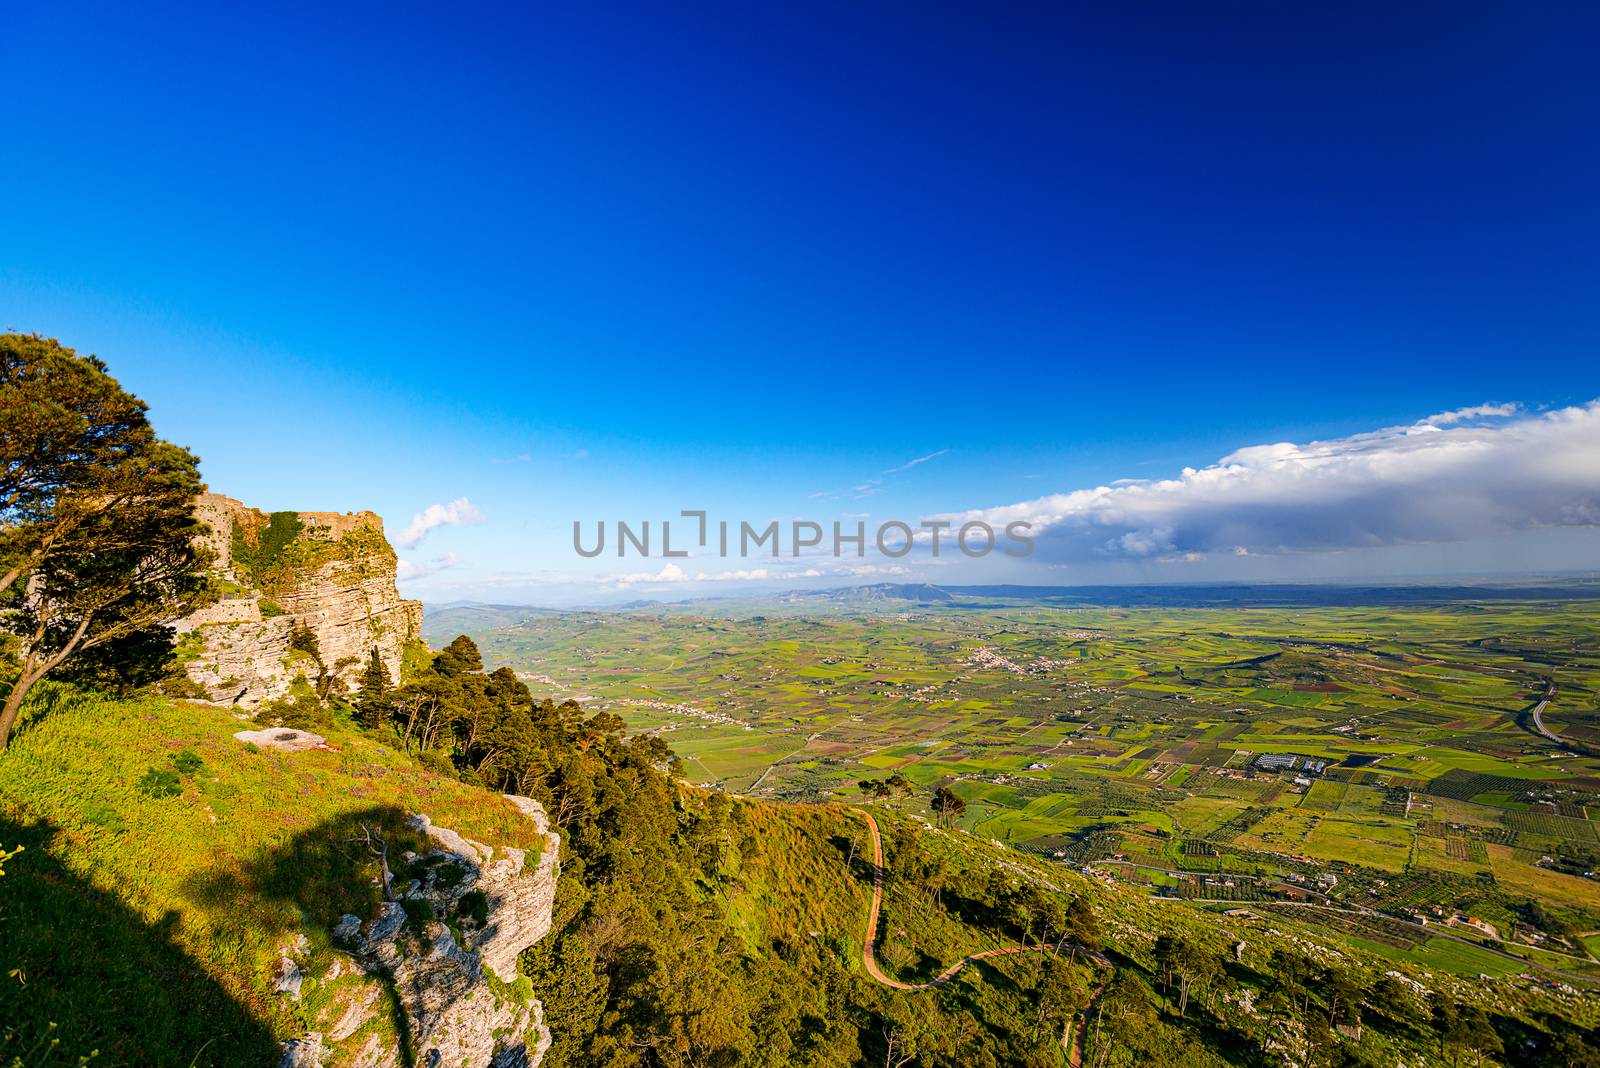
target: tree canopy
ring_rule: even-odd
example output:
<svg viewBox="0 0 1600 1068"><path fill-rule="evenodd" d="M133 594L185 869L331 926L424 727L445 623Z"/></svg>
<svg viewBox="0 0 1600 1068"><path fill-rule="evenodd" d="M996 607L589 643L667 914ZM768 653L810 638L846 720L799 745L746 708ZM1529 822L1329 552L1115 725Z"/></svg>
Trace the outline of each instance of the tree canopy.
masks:
<svg viewBox="0 0 1600 1068"><path fill-rule="evenodd" d="M26 335L0 335L0 627L12 637L15 665L0 716L0 749L5 748L26 694L39 681L81 657L117 649L159 661L172 642L165 624L203 603L210 594L203 573L208 560L196 540L203 529L194 516L194 501L203 488L193 454L156 436L146 420L144 404L121 388L99 359L80 356L54 341Z"/></svg>

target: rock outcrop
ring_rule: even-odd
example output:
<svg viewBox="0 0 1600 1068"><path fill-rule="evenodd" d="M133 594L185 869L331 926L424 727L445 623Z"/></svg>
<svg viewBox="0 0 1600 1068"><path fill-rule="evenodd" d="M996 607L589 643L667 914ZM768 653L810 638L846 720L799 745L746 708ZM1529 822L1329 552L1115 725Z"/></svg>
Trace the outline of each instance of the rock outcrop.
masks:
<svg viewBox="0 0 1600 1068"><path fill-rule="evenodd" d="M287 752L297 752L311 749L328 748L324 737L311 732L279 727L253 731L245 730L236 732L233 736L237 741L262 748L272 749Z"/></svg>
<svg viewBox="0 0 1600 1068"><path fill-rule="evenodd" d="M221 601L178 622L188 673L212 701L248 708L287 696L299 676L311 681L327 671L339 687L351 689L376 648L392 682L399 679L404 646L420 638L422 604L401 599L396 586L397 558L384 536L382 519L371 512L348 513L298 512L270 516L227 497L207 493L197 502L197 514L211 528L205 542L215 555L214 575L226 592ZM303 627L316 637L317 656L291 647L291 637Z"/></svg>
<svg viewBox="0 0 1600 1068"><path fill-rule="evenodd" d="M559 837L550 831L543 808L529 798L508 798L537 825L546 842L531 865L526 850L508 847L493 849L416 815L412 822L436 847L423 856L406 855L408 879L396 879L396 900L386 901L370 919L346 914L331 932L336 949L315 983L278 984L285 995L299 998L301 986L315 987L314 1031L284 1045L280 1068L395 1068L407 1062L399 1046L409 1038L416 1065L468 1068L538 1068L551 1041L541 1005L518 979L517 955L549 933L559 867ZM284 975L301 975L303 967L288 951L279 971Z"/></svg>

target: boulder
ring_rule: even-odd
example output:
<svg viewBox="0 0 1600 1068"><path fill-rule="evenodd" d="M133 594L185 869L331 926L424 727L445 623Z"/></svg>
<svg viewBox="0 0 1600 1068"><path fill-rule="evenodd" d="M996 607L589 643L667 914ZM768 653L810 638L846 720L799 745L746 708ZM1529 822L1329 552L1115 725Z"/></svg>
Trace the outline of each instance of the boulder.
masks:
<svg viewBox="0 0 1600 1068"><path fill-rule="evenodd" d="M256 730L246 730L237 732L232 736L237 740L262 748L293 752L312 749L327 748L326 741L323 737L308 731L303 731L285 727Z"/></svg>

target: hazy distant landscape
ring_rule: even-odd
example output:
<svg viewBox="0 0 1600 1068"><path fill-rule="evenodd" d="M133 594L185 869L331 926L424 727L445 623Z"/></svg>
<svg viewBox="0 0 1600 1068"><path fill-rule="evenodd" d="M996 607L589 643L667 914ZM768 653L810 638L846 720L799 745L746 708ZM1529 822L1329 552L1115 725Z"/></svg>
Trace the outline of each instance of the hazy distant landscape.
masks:
<svg viewBox="0 0 1600 1068"><path fill-rule="evenodd" d="M1507 959L1434 936L1440 929L1525 960L1600 974L1592 933L1600 924L1600 641L1600 585L1573 581L1494 587L1276 587L992 590L881 587L757 600L720 600L602 612L457 606L430 612L424 630L473 633L490 662L511 666L530 684L620 715L632 732L662 736L685 761L685 777L704 786L765 798L820 802L861 797L859 782L902 774L916 789L905 806L926 815L933 789L946 785L966 801L962 828L1067 865L1089 865L1152 893L1189 899L1276 903L1315 900L1339 912L1297 911L1296 919L1382 946L1388 954L1473 975L1514 967ZM1525 922L1529 901L1569 920L1560 939Z"/></svg>

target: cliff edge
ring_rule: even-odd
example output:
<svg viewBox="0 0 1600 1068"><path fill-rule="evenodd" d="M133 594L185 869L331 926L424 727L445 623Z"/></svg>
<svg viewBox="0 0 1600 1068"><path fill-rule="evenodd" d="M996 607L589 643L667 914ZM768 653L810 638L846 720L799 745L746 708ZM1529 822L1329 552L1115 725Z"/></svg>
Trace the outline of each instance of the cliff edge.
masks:
<svg viewBox="0 0 1600 1068"><path fill-rule="evenodd" d="M210 528L204 542L215 555L212 575L224 594L217 603L176 623L186 672L212 702L249 708L289 695L298 678L312 684L322 678L332 690L350 690L375 649L392 681L399 681L405 646L419 640L422 617L421 602L400 599L396 584L397 558L384 533L382 518L371 512L263 512L219 494L205 494L197 501L196 514ZM304 650L309 643L290 639L305 630L315 637L314 653Z"/></svg>

